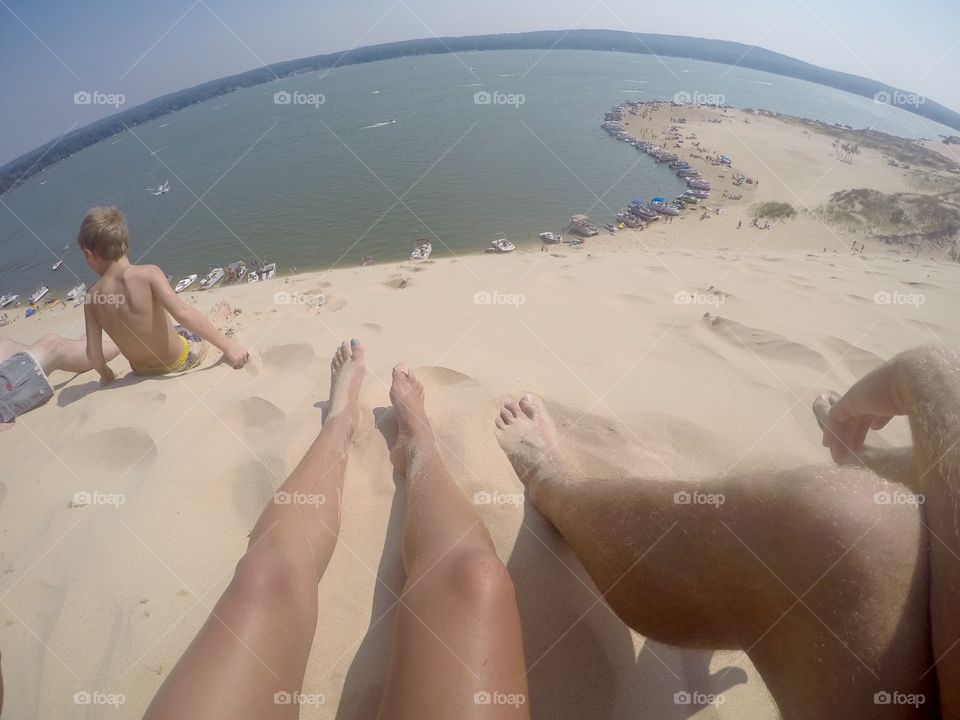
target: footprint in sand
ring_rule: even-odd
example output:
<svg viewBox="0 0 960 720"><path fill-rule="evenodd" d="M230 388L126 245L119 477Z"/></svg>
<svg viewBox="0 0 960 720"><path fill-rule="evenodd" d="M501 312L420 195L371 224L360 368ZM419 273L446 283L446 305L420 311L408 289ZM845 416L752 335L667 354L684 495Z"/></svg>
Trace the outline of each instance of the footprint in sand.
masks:
<svg viewBox="0 0 960 720"><path fill-rule="evenodd" d="M374 323L363 323L360 327L364 329L366 335L375 337L380 335L381 331L381 325Z"/></svg>
<svg viewBox="0 0 960 720"><path fill-rule="evenodd" d="M390 280L383 283L386 287L398 290L404 289L410 285L410 281L409 278L398 276Z"/></svg>
<svg viewBox="0 0 960 720"><path fill-rule="evenodd" d="M131 476L141 475L154 464L157 454L157 448L151 435L145 429L134 427L123 427L102 431L71 440L61 453L61 457L68 466L76 468L93 468L115 472L130 472Z"/></svg>
<svg viewBox="0 0 960 720"><path fill-rule="evenodd" d="M137 407L139 412L148 409L153 409L158 408L164 404L166 400L166 394L161 391L144 391L131 395L131 400Z"/></svg>
<svg viewBox="0 0 960 720"><path fill-rule="evenodd" d="M342 298L328 298L328 300L324 307L327 311L332 312L337 312L341 310L345 307L347 301Z"/></svg>
<svg viewBox="0 0 960 720"><path fill-rule="evenodd" d="M256 432L276 427L286 419L286 414L278 407L266 399L256 396L251 396L234 403L225 410L222 416L227 423L240 430Z"/></svg>
<svg viewBox="0 0 960 720"><path fill-rule="evenodd" d="M284 371L302 371L310 367L316 361L316 355L312 347L305 343L273 346L262 350L263 363L266 368Z"/></svg>

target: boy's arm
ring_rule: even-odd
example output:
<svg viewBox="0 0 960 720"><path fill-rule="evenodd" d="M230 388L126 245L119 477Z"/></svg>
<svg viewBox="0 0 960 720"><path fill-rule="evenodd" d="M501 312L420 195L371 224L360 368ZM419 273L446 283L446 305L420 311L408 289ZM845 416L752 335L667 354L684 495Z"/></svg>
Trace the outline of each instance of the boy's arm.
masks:
<svg viewBox="0 0 960 720"><path fill-rule="evenodd" d="M102 341L102 329L94 313L93 305L85 302L84 307L86 338L86 356L91 366L100 374L101 384L108 385L115 377L113 372L109 367L104 356Z"/></svg>
<svg viewBox="0 0 960 720"><path fill-rule="evenodd" d="M150 284L152 293L162 306L180 325L204 339L222 351L228 363L233 367L238 369L244 366L249 358L249 353L245 348L219 331L211 322L198 311L184 302L178 297L162 272L159 268L153 268L150 274Z"/></svg>

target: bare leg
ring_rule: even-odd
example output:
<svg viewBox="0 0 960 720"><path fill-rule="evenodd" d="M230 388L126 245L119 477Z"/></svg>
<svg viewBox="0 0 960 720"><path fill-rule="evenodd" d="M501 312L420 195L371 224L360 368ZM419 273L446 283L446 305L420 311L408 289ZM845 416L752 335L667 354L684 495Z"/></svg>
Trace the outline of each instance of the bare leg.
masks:
<svg viewBox="0 0 960 720"><path fill-rule="evenodd" d="M960 718L960 614L956 611L960 597L960 414L960 357L953 351L940 347L928 347L906 353L895 361L903 410L910 418L919 479L918 490L924 496L927 527L930 532L932 633L937 675L940 681L943 717L949 720Z"/></svg>
<svg viewBox="0 0 960 720"><path fill-rule="evenodd" d="M319 436L261 515L251 535L247 551L238 564L233 579L199 633L157 693L145 717L150 720L291 719L299 715L299 704L290 700L299 694L316 626L317 614L317 586L330 560L338 538L346 454L359 417L358 394L365 372L363 347L344 343L332 358L331 408Z"/></svg>
<svg viewBox="0 0 960 720"><path fill-rule="evenodd" d="M23 352L28 353L40 366L48 374L56 370L62 370L75 373L83 373L93 369L86 356L86 345L83 339L71 339L48 333L29 346L6 338L0 338L0 363L15 354ZM105 359L109 362L119 355L119 349L111 340L104 340L103 345Z"/></svg>
<svg viewBox="0 0 960 720"><path fill-rule="evenodd" d="M90 371L93 367L86 355L86 344L84 340L80 339L75 340L51 334L42 337L23 351L31 355L47 374L55 370L61 370L74 373L82 373ZM119 350L111 340L104 340L103 345L104 358L108 362L117 357Z"/></svg>
<svg viewBox="0 0 960 720"><path fill-rule="evenodd" d="M518 402L506 402L497 421L499 438L538 510L563 534L615 612L632 628L658 641L689 647L744 649L759 670L785 718L888 717L924 717L935 703L932 682L919 679L932 660L928 634L927 554L921 516L916 506L875 504L872 497L887 483L859 468L803 469L775 477L759 476L692 482L655 479L587 479L564 454L557 432L541 400L528 394ZM875 692L925 693L925 708L874 704Z"/></svg>
<svg viewBox="0 0 960 720"><path fill-rule="evenodd" d="M520 621L512 583L479 516L451 478L438 453L435 439L425 411L422 385L405 367L394 368L391 397L399 426L399 435L390 457L406 484L406 517L402 552L407 578L398 606L390 664L378 715L385 720L412 719L528 718L527 689Z"/></svg>

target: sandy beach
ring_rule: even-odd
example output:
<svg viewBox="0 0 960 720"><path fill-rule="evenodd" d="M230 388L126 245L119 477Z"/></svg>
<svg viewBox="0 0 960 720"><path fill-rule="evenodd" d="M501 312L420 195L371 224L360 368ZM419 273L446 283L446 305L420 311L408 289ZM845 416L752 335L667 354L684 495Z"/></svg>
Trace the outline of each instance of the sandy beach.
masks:
<svg viewBox="0 0 960 720"><path fill-rule="evenodd" d="M398 544L403 492L395 483L387 452L390 367L404 360L422 376L442 454L467 497L474 499L518 588L534 717L637 719L725 718L774 720L779 713L745 654L676 649L633 634L614 616L559 535L521 498L523 490L493 433L498 400L526 389L542 394L557 417L563 438L596 476L716 477L829 462L809 406L821 388L843 389L896 352L928 342L959 346L960 273L941 247L916 252L827 226L810 212L761 232L750 227L752 205L771 200L813 209L841 189L868 187L890 194L913 188L908 171L891 166L881 152L865 148L852 164L837 161L828 137L781 120L728 110L722 123L708 122L716 111L687 109L688 127L710 151L732 155L734 169L761 181L737 201L723 201L718 168L712 201L723 212L701 221L697 210L670 224L589 239L584 247L526 248L507 256L475 256L307 273L184 296L252 350L250 365L238 372L225 366L214 350L200 370L160 379L137 379L121 357L111 364L119 379L103 390L94 373L52 375L55 397L2 435L0 602L8 718L118 718L115 707L75 705L75 692L98 692L122 698L119 717L138 717L193 637L228 582L259 512L317 434L330 383L328 361L339 341L356 336L367 344L368 374L362 393L363 417L347 469L341 540L319 590L320 619L303 689L324 699L301 710L304 718L372 717L386 665L394 605L403 581ZM0 329L0 334L28 343L44 334L83 335L83 309L58 306ZM897 419L877 437L880 445L903 446L911 440L906 421ZM631 121L633 130L657 133L670 122L668 117ZM721 696L713 705L685 705L679 693ZM867 242L863 253L850 252L852 241Z"/></svg>

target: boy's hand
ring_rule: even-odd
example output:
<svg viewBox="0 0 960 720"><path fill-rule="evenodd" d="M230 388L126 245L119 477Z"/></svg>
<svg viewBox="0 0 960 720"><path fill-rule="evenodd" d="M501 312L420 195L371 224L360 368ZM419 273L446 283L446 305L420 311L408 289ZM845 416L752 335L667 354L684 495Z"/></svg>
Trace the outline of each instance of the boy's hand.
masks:
<svg viewBox="0 0 960 720"><path fill-rule="evenodd" d="M245 366L249 359L249 353L247 349L235 342L231 342L224 352L224 356L227 362L235 369L240 369Z"/></svg>
<svg viewBox="0 0 960 720"><path fill-rule="evenodd" d="M100 375L100 382L102 386L106 386L110 384L115 378L115 374L109 366L105 366L105 368L99 371Z"/></svg>

